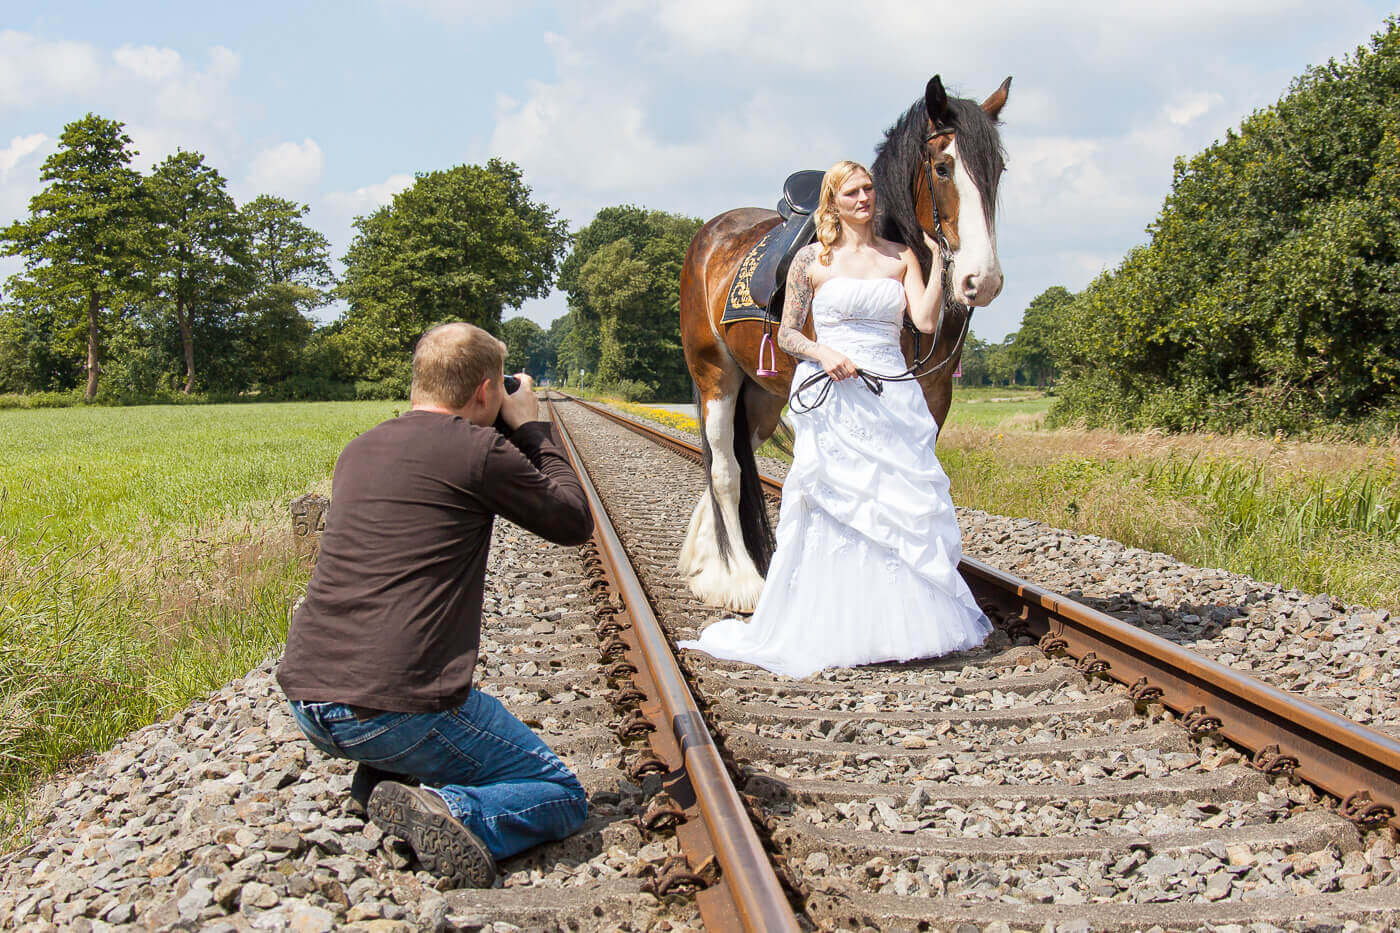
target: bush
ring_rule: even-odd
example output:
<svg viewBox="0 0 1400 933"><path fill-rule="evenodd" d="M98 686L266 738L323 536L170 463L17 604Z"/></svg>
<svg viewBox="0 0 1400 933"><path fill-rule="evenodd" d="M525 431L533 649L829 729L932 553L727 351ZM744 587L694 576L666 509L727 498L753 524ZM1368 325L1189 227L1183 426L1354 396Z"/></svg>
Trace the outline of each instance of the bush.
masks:
<svg viewBox="0 0 1400 933"><path fill-rule="evenodd" d="M339 381L322 376L300 374L265 387L258 396L259 400L276 401L342 401L356 399L356 385Z"/></svg>
<svg viewBox="0 0 1400 933"><path fill-rule="evenodd" d="M82 390L71 390L69 391L45 391L30 393L10 393L0 394L0 409L35 409L72 407L85 403Z"/></svg>
<svg viewBox="0 0 1400 933"><path fill-rule="evenodd" d="M353 385L354 399L359 400L407 400L410 393L410 381L402 376L391 376L377 381L357 380Z"/></svg>
<svg viewBox="0 0 1400 933"><path fill-rule="evenodd" d="M609 382L587 377L581 387L595 394L632 402L638 402L654 400L656 396L656 388L653 384L637 380L627 379Z"/></svg>

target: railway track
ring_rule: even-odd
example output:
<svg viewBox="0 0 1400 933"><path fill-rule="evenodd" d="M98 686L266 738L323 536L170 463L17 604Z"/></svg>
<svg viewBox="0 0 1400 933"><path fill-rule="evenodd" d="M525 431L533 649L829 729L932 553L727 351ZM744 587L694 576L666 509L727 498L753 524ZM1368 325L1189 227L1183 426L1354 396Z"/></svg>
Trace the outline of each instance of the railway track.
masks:
<svg viewBox="0 0 1400 933"><path fill-rule="evenodd" d="M1395 807L1400 798L1400 743L1178 647L968 558L960 569L998 628L982 649L934 661L843 669L796 681L690 651L676 662L664 643L692 637L719 614L695 602L673 566L690 508L703 485L694 450L666 434L576 400L549 406L611 527L599 555L633 622L653 618L658 629L646 635L618 626L613 679L636 676L635 730L651 747L634 755L664 783L650 810L669 812L688 863L671 874L702 890L697 899L707 927L886 929L1192 929L1235 926L1387 929L1400 922L1400 864L1392 865ZM718 757L750 813L750 826L734 815L735 798L712 773ZM699 710L684 711L658 693L692 696ZM766 849L772 875L756 862L755 844ZM720 796L728 799L724 818L713 820Z"/></svg>

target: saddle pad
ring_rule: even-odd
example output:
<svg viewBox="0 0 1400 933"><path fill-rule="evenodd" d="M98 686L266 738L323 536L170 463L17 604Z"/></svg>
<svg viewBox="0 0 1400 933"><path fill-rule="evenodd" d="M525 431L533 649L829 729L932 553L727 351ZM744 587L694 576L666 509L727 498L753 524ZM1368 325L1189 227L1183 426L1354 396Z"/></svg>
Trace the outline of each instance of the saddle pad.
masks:
<svg viewBox="0 0 1400 933"><path fill-rule="evenodd" d="M744 320L770 321L764 305L759 305L755 300L751 291L752 280L759 263L776 233L782 229L782 224L767 232L748 252L739 266L731 285L721 323L728 324Z"/></svg>

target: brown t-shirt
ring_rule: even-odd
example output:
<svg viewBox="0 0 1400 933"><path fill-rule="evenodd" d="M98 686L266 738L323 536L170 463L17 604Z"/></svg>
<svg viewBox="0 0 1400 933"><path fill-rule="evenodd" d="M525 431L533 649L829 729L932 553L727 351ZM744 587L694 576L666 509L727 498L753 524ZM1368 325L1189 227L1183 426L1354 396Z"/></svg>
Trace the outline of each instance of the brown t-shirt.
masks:
<svg viewBox="0 0 1400 933"><path fill-rule="evenodd" d="M293 618L278 680L289 700L339 702L383 711L434 712L458 706L469 693L479 648L482 594L493 519L497 514L557 544L578 545L591 535L592 525L583 490L549 423L525 423L508 437L449 414L412 410L362 434L347 445L334 468L331 505L319 555L304 601Z"/></svg>

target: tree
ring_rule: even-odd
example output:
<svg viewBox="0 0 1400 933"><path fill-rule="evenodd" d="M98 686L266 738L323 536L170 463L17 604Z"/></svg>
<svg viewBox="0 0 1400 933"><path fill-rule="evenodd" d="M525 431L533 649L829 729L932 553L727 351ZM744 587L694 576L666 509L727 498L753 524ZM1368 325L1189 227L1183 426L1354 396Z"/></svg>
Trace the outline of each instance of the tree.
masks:
<svg viewBox="0 0 1400 933"><path fill-rule="evenodd" d="M69 308L79 300L86 323L86 399L95 399L101 366L103 317L117 293L129 287L140 253L140 175L128 166L135 153L121 123L90 114L64 127L57 152L44 161L39 178L50 184L30 201L30 218L12 223L3 233L3 253L25 257L24 288L46 297L53 308Z"/></svg>
<svg viewBox="0 0 1400 933"><path fill-rule="evenodd" d="M1025 374L1027 381L1033 381L1042 388L1054 379L1055 364L1051 347L1056 332L1061 326L1061 312L1073 299L1074 295L1062 286L1052 286L1031 301L1024 312L1020 328L1007 348L1008 361L1014 369Z"/></svg>
<svg viewBox="0 0 1400 933"><path fill-rule="evenodd" d="M308 315L329 300L327 289L335 281L329 265L329 243L327 238L301 221L310 208L280 197L261 194L243 206L239 217L248 242L248 261L255 283L246 313L251 357L251 378L264 384L279 382L293 376L302 358L302 351L315 327Z"/></svg>
<svg viewBox="0 0 1400 933"><path fill-rule="evenodd" d="M546 359L547 363L546 376L561 384L566 383L571 371L568 365L573 361L565 356L564 345L573 332L573 319L572 312L567 312L551 323L547 333ZM573 372L578 372L576 367Z"/></svg>
<svg viewBox="0 0 1400 933"><path fill-rule="evenodd" d="M359 376L376 379L397 365L423 331L435 323L460 320L498 331L503 307L517 307L524 299L546 295L567 242L567 225L545 204L534 201L517 165L493 158L484 166L469 165L418 175L414 184L394 197L392 203L354 222L358 232L345 257L346 272L338 293L350 304L340 338L346 358Z"/></svg>
<svg viewBox="0 0 1400 933"><path fill-rule="evenodd" d="M525 316L516 316L504 322L501 327L502 337L508 348L508 355L505 361L505 371L509 373L526 372L538 382L546 376L548 365L548 338L543 328Z"/></svg>
<svg viewBox="0 0 1400 933"><path fill-rule="evenodd" d="M1063 375L1053 419L1185 430L1201 427L1299 431L1321 422L1360 420L1387 407L1400 407L1400 24L1394 18L1351 58L1308 69L1275 105L1255 113L1221 141L1175 166L1172 187L1144 245L1059 310L1060 325L1047 342Z"/></svg>
<svg viewBox="0 0 1400 933"><path fill-rule="evenodd" d="M982 386L991 383L988 362L989 344L970 333L966 338L960 359L959 367L962 374L959 378L959 385L966 387Z"/></svg>
<svg viewBox="0 0 1400 933"><path fill-rule="evenodd" d="M157 166L148 182L152 242L151 283L153 295L172 311L179 328L185 367L184 394L192 392L195 382L195 321L202 316L211 327L229 326L232 306L245 298L251 286L246 241L234 201L225 191L225 180L217 170L205 164L202 154L180 150Z"/></svg>
<svg viewBox="0 0 1400 933"><path fill-rule="evenodd" d="M572 373L585 368L606 382L633 380L646 384L651 391L667 397L683 398L689 393L689 378L680 341L679 314L679 277L689 243L703 222L695 218L627 205L602 209L574 238L574 248L561 269L559 285L568 295L571 321L560 342L558 364Z"/></svg>

